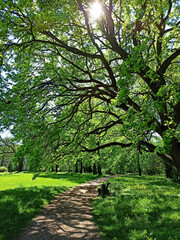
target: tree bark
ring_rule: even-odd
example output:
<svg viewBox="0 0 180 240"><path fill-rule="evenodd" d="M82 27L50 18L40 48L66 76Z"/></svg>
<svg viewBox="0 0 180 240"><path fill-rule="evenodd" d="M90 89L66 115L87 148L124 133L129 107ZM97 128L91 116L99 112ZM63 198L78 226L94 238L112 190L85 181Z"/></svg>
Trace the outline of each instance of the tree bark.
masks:
<svg viewBox="0 0 180 240"><path fill-rule="evenodd" d="M139 155L139 151L137 154L137 158L138 170L139 176L142 176L141 169Z"/></svg>
<svg viewBox="0 0 180 240"><path fill-rule="evenodd" d="M97 174L96 165L94 162L93 167L93 174L96 175Z"/></svg>
<svg viewBox="0 0 180 240"><path fill-rule="evenodd" d="M170 156L171 156L173 160L173 164L177 169L177 170L180 175L180 142L178 142L178 140L174 138L171 143L172 145L171 144Z"/></svg>
<svg viewBox="0 0 180 240"><path fill-rule="evenodd" d="M167 179L168 178L173 178L173 167L171 165L167 164L165 164L165 170Z"/></svg>
<svg viewBox="0 0 180 240"><path fill-rule="evenodd" d="M138 170L139 176L142 176L141 168L140 163L140 159L139 155L143 153L142 152L139 145L137 147L137 158Z"/></svg>
<svg viewBox="0 0 180 240"><path fill-rule="evenodd" d="M57 163L55 169L56 174L58 171L58 169L59 165Z"/></svg>
<svg viewBox="0 0 180 240"><path fill-rule="evenodd" d="M24 159L23 159L19 161L18 167L18 171L21 172L22 172L23 168L23 163Z"/></svg>
<svg viewBox="0 0 180 240"><path fill-rule="evenodd" d="M81 175L83 171L83 165L81 160L80 162L80 171Z"/></svg>
<svg viewBox="0 0 180 240"><path fill-rule="evenodd" d="M75 173L78 173L78 161L76 161L75 169Z"/></svg>
<svg viewBox="0 0 180 240"><path fill-rule="evenodd" d="M102 166L98 165L98 174L101 175L102 175L101 167Z"/></svg>

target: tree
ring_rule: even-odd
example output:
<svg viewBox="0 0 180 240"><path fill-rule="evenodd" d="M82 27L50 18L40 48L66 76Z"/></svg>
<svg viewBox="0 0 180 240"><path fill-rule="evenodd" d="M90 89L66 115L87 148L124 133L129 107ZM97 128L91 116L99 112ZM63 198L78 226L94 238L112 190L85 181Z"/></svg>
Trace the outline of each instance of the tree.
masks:
<svg viewBox="0 0 180 240"><path fill-rule="evenodd" d="M12 160L16 152L18 147L16 143L15 143L13 138L7 138L9 137L3 138L0 136L0 166L4 166L8 167L8 170L12 170Z"/></svg>
<svg viewBox="0 0 180 240"><path fill-rule="evenodd" d="M23 139L26 148L33 150L33 144L42 148L48 145L52 152L48 155L57 159L62 157L66 150L79 152L81 151L94 152L107 147L116 145L122 148L135 146L144 151L156 152L168 165L175 166L180 172L180 130L179 126L180 116L180 104L179 59L180 49L178 45L179 39L179 0L154 0L150 1L128 0L98 0L103 13L96 20L92 17L89 9L94 1L88 0L55 0L51 2L40 0L14 0L12 1L1 1L0 45L1 55L1 107L3 111L1 118L4 128L13 125L13 132L17 139ZM163 140L163 147L158 147L151 142L152 137L157 135Z"/></svg>

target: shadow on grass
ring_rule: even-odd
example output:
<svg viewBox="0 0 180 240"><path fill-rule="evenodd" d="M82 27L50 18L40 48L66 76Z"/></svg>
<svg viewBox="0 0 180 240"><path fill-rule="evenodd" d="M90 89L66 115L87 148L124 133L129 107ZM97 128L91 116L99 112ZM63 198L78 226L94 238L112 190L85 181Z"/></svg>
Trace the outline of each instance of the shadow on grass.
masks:
<svg viewBox="0 0 180 240"><path fill-rule="evenodd" d="M137 175L138 176L129 176L129 181L131 181L131 179L135 179L144 180L147 185L155 186L159 187L163 186L165 187L169 186L167 187L172 187L178 189L180 189L180 185L172 180L173 179L166 178L162 176L156 176L156 177L152 175L153 176L141 176L141 177Z"/></svg>
<svg viewBox="0 0 180 240"><path fill-rule="evenodd" d="M45 187L37 188L39 187L23 188L17 188L17 189L1 191L0 194L0 240L4 240L15 239L18 235L39 212L43 207L46 204L58 194L66 190L67 188L63 186L57 187Z"/></svg>
<svg viewBox="0 0 180 240"><path fill-rule="evenodd" d="M134 176L124 176L115 179L111 179L110 191L111 195L103 199L99 197L93 202L94 206L94 219L102 234L102 239L107 240L111 239L118 240L124 239L129 240L150 240L154 239L161 240L176 240L180 239L180 215L179 217L180 208L178 196L179 192L179 185L172 182L161 177L149 177L145 176L141 178Z"/></svg>
<svg viewBox="0 0 180 240"><path fill-rule="evenodd" d="M48 178L57 179L63 179L79 184L95 179L99 178L97 177L101 177L103 176L94 175L86 173L81 173L83 174L77 173L41 173L38 177Z"/></svg>

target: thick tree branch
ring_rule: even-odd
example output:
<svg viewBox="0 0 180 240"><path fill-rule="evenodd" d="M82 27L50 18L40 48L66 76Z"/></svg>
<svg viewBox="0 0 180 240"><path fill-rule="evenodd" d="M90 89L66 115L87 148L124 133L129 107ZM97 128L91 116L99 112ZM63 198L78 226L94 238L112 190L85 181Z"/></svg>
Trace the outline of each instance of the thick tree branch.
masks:
<svg viewBox="0 0 180 240"><path fill-rule="evenodd" d="M132 143L128 143L126 144L118 142L110 142L112 143L108 143L97 147L92 149L90 149L81 145L81 147L85 150L83 151L91 152L95 152L101 149L102 149L112 146L119 146L123 148L129 147L133 144Z"/></svg>
<svg viewBox="0 0 180 240"><path fill-rule="evenodd" d="M164 61L164 63L160 66L159 71L161 74L164 74L174 59L180 55L180 48L178 49Z"/></svg>

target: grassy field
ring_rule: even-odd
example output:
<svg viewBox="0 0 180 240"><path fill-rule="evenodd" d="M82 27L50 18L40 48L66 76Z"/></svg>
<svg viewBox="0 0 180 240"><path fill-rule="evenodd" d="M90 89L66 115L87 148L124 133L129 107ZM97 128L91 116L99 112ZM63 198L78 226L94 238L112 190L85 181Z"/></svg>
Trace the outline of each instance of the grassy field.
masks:
<svg viewBox="0 0 180 240"><path fill-rule="evenodd" d="M129 175L111 179L109 188L110 190L110 195L103 199L101 197L97 197L94 201L94 219L99 228L102 235L102 240L180 240L180 185L162 177L152 176L153 177L145 176L142 177Z"/></svg>
<svg viewBox="0 0 180 240"><path fill-rule="evenodd" d="M14 240L23 229L28 225L32 218L36 216L42 208L60 193L70 188L82 183L93 179L98 177L90 174L59 173L57 174L49 173L45 173L41 174L34 180L32 180L34 174L26 173L20 173L18 174L0 175L0 240L7 240L11 239Z"/></svg>

